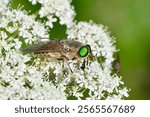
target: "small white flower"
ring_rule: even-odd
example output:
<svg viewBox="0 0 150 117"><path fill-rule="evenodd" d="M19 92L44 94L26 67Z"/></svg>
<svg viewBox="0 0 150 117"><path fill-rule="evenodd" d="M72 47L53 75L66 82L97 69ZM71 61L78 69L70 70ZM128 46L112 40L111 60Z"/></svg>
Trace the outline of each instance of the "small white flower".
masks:
<svg viewBox="0 0 150 117"><path fill-rule="evenodd" d="M30 0L28 1L32 2L33 5L37 4L37 0Z"/></svg>
<svg viewBox="0 0 150 117"><path fill-rule="evenodd" d="M121 96L122 94L122 97L128 97L130 95L126 92L128 92L128 89L126 87L120 90L118 90L118 92Z"/></svg>
<svg viewBox="0 0 150 117"><path fill-rule="evenodd" d="M64 25L62 24L64 24L68 27L71 27L72 26L75 14L74 9L71 5L70 2L70 0L43 0L45 1L39 0L30 0L28 1L32 2L32 4L39 2L42 6L40 10L39 9L39 14L41 18L43 17L47 17L48 19L49 20L45 23L49 26L52 27L52 24L50 23L55 22L55 18L53 22L50 17L53 17L54 15L60 19L60 24Z"/></svg>
<svg viewBox="0 0 150 117"><path fill-rule="evenodd" d="M17 39L14 39L15 45L14 45L16 50L20 49L22 44L22 42Z"/></svg>
<svg viewBox="0 0 150 117"><path fill-rule="evenodd" d="M111 95L113 96L109 96L105 99L108 100L121 100L121 99L120 95Z"/></svg>
<svg viewBox="0 0 150 117"><path fill-rule="evenodd" d="M53 28L53 22L56 22L57 20L58 19L51 17L53 16L48 16L47 19L48 17L48 22L47 20L46 25L50 27L51 28Z"/></svg>

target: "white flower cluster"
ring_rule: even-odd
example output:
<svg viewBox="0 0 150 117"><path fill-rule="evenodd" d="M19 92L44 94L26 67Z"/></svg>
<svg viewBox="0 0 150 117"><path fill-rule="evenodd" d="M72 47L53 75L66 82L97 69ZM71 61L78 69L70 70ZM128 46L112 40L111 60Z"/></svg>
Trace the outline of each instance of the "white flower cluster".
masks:
<svg viewBox="0 0 150 117"><path fill-rule="evenodd" d="M10 2L7 0L0 0L0 55L0 99L65 99L69 98L82 99L123 99L124 97L128 97L128 89L125 87L123 87L123 81L121 81L121 77L117 76L117 74L112 72L112 63L114 60L113 55L116 50L114 42L107 31L102 25L98 25L92 22L80 22L76 23L74 20L75 13L72 6L70 0L28 0L34 5L38 3L42 5L38 13L42 19L44 16L48 19L42 23L36 19L36 14L30 15L25 11L17 9L11 9L8 4ZM64 63L64 67L62 67L63 62L56 61L52 61L42 60L28 53L22 53L21 48L28 45L40 40L40 37L44 37L48 38L48 33L49 31L47 27L53 28L53 22L57 22L57 18L59 19L61 25L66 25L67 29L68 39L75 39L79 41L84 44L88 44L91 46L93 59L89 61L84 70L80 69L75 60L71 60L66 63ZM81 60L81 65L83 60Z"/></svg>
<svg viewBox="0 0 150 117"><path fill-rule="evenodd" d="M28 16L26 12L17 10L11 10L5 6L3 10L1 10L0 15L1 13L0 24L0 99L66 99L65 93L63 88L58 87L54 86L51 82L47 82L42 79L43 75L43 71L39 71L37 66L32 66L28 64L27 63L31 61L31 57L24 55L23 54L20 50L22 43L28 43L38 40L32 35L36 35L40 37L47 36L47 32L43 25L43 24L40 23L35 21L33 16ZM24 38L25 40L23 41L20 40Z"/></svg>
<svg viewBox="0 0 150 117"><path fill-rule="evenodd" d="M37 3L40 3L42 6L40 10L39 9L39 14L41 18L44 17L45 17L49 20L47 22L46 20L46 25L50 27L51 29L53 26L53 22L56 22L58 17L60 21L60 24L63 25L63 24L67 26L67 27L71 27L72 26L75 14L74 10L73 10L74 8L69 4L71 4L71 0L29 0L33 5Z"/></svg>

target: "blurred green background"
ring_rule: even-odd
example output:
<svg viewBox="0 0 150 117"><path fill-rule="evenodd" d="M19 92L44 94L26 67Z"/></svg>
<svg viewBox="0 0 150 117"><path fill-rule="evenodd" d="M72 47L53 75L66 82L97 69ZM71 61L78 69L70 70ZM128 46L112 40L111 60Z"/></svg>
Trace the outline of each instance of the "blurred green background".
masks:
<svg viewBox="0 0 150 117"><path fill-rule="evenodd" d="M93 20L95 23L102 24L109 27L109 31L111 31L111 35L115 37L116 37L116 42L117 48L121 49L120 50L119 55L120 53L121 72L121 76L122 76L126 86L131 89L129 96L130 97L126 99L135 99L139 100L144 99L142 100L150 99L150 31L150 0L72 0L72 5L74 5L76 13L77 13L76 18L77 21L86 21ZM62 26L55 22L53 30L49 33L53 37L62 38L66 38L65 29L67 28L64 26ZM16 8L18 4L21 4L25 6L24 9L29 10L33 11L31 12L36 12L36 10L40 8L40 5L35 5L37 6L33 7L26 1L28 0L12 0L12 7Z"/></svg>

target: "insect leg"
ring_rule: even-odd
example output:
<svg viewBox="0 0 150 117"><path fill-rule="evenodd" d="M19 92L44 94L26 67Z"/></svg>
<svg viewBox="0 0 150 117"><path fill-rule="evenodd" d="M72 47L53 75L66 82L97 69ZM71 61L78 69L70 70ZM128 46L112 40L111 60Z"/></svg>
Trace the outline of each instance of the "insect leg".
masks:
<svg viewBox="0 0 150 117"><path fill-rule="evenodd" d="M86 65L88 65L88 57L84 59L86 61Z"/></svg>
<svg viewBox="0 0 150 117"><path fill-rule="evenodd" d="M80 66L80 61L81 60L77 59L77 65Z"/></svg>
<svg viewBox="0 0 150 117"><path fill-rule="evenodd" d="M86 63L85 58L80 68L83 70L85 69L85 61Z"/></svg>
<svg viewBox="0 0 150 117"><path fill-rule="evenodd" d="M66 60L62 59L62 69L64 69L64 61Z"/></svg>

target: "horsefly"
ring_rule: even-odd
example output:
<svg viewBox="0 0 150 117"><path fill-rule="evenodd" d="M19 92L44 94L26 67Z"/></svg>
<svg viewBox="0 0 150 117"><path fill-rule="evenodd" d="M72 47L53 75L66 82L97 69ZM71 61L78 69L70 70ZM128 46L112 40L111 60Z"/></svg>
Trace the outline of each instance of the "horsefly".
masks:
<svg viewBox="0 0 150 117"><path fill-rule="evenodd" d="M34 44L28 47L22 49L23 51L35 53L33 54L41 56L43 57L55 59L60 60L66 61L71 60L79 60L81 58L85 59L84 60L82 64L81 69L85 70L85 63L90 55L91 55L91 49L90 45L86 44L87 45L83 45L81 42L73 40L52 40L48 41L42 41L36 44Z"/></svg>

